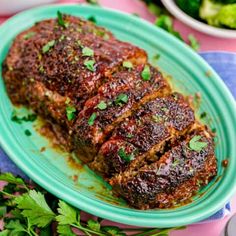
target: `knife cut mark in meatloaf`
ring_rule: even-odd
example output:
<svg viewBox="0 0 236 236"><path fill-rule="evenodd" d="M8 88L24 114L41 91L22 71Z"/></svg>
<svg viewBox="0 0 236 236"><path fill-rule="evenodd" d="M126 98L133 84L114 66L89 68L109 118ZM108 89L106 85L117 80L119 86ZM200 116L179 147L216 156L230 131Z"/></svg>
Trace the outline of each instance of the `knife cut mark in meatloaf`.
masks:
<svg viewBox="0 0 236 236"><path fill-rule="evenodd" d="M170 86L159 70L148 63L146 51L131 44L117 40L111 32L90 22L79 18L58 13L59 19L50 19L39 22L16 37L3 64L2 71L7 91L13 104L27 105L47 121L48 126L42 130L51 134L55 134L53 139L55 143L59 143L70 152L74 151L81 160L89 165L91 169L102 175L113 187L114 193L126 199L130 206L140 209L172 207L191 198L201 186L206 185L217 173L217 165L215 156L213 139L208 132L208 128L195 119L193 109L182 94L172 92Z"/></svg>
<svg viewBox="0 0 236 236"><path fill-rule="evenodd" d="M148 164L142 167L138 170L129 169L110 180L110 184L112 185L115 192L126 199L133 207L142 209L155 208L168 208L180 203L188 199L198 190L200 186L205 185L216 175L217 171L216 158L215 160L213 141L210 135L205 131L199 129L194 131L192 135L188 135L185 140L181 142L163 155L159 160L149 165ZM208 144L200 151L195 151L191 149L190 141L195 137L200 137L199 141Z"/></svg>
<svg viewBox="0 0 236 236"><path fill-rule="evenodd" d="M78 113L83 107L83 105L86 100L96 94L97 90L105 81L109 80L111 74L118 70L124 60L128 60L135 65L146 63L147 56L145 51L128 43L122 42L118 40L108 31L90 22L71 16L64 16L64 20L69 26L65 28L59 25L56 19L45 20L35 24L33 27L17 36L4 63L3 72L6 85L9 95L14 103L24 104L28 104L47 119L51 118L61 124L68 124L65 113L66 106L65 101L70 99L70 104L74 106ZM29 37L30 33L33 36Z"/></svg>
<svg viewBox="0 0 236 236"><path fill-rule="evenodd" d="M150 80L144 81L141 76L144 66L141 65L132 70L125 69L113 75L112 80L99 88L97 95L86 102L84 108L80 114L79 114L74 127L74 134L76 145L76 153L83 158L82 160L87 163L92 161L97 153L101 145L106 139L107 135L125 118L129 116L142 104L146 103L146 102L159 96L164 96L170 92L170 87L164 79L159 71L150 65L149 65L151 73ZM88 121L92 115L96 115L92 126ZM105 109L98 108L101 103L105 104Z"/></svg>
<svg viewBox="0 0 236 236"><path fill-rule="evenodd" d="M173 94L154 99L145 104L130 117L126 118L120 125L116 127L110 140L103 144L95 160L91 165L91 168L108 177L125 170L128 165L133 165L137 167L142 165L144 157L155 158L155 152L163 153L166 146L174 143L176 139L185 134L187 130L190 130L195 121L194 112L182 95L174 92ZM133 160L131 161L122 159L122 158L119 154L123 149L126 155L131 155Z"/></svg>

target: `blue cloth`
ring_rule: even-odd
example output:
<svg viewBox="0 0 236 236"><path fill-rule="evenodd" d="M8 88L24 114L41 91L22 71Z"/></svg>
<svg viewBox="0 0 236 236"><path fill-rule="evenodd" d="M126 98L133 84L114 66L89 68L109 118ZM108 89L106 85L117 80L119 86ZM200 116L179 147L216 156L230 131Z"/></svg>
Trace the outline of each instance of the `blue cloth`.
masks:
<svg viewBox="0 0 236 236"><path fill-rule="evenodd" d="M199 54L211 65L224 81L236 99L236 53L216 52L205 52ZM11 172L16 175L19 175L25 178L27 178L25 174L10 160L1 148L0 149L0 171L3 172ZM213 215L207 219L198 223L204 223L224 218L225 216L226 215L230 213L230 203L227 203L223 208Z"/></svg>

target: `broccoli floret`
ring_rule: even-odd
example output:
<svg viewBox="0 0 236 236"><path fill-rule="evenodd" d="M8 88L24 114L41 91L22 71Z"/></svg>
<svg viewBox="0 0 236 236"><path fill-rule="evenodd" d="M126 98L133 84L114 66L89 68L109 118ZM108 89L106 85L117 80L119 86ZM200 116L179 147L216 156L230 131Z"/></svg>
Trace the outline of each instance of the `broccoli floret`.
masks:
<svg viewBox="0 0 236 236"><path fill-rule="evenodd" d="M219 12L223 6L223 4L214 2L210 0L203 0L203 1L200 8L199 15L200 13L200 18L206 21L210 25L216 26L220 26L219 19L218 20L217 16Z"/></svg>
<svg viewBox="0 0 236 236"><path fill-rule="evenodd" d="M236 29L236 4L230 4L221 8L220 12L218 13L217 18L219 21L221 25L231 28Z"/></svg>
<svg viewBox="0 0 236 236"><path fill-rule="evenodd" d="M181 9L186 13L194 18L199 18L199 9L201 4L201 0L177 0L176 2L180 9Z"/></svg>
<svg viewBox="0 0 236 236"><path fill-rule="evenodd" d="M218 0L217 1L207 0L203 0L202 4L200 8L200 17L204 20L210 25L219 27L223 27L236 28L236 4L227 4L225 5L221 3L220 4Z"/></svg>

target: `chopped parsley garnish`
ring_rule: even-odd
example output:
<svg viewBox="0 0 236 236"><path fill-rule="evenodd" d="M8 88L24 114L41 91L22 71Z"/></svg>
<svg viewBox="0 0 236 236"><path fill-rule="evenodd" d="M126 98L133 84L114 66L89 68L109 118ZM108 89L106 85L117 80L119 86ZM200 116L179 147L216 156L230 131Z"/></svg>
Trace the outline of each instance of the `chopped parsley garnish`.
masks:
<svg viewBox="0 0 236 236"><path fill-rule="evenodd" d="M37 33L33 32L29 32L22 37L27 40L28 39L29 39L35 35Z"/></svg>
<svg viewBox="0 0 236 236"><path fill-rule="evenodd" d="M25 131L25 135L27 136L31 136L32 134L27 128Z"/></svg>
<svg viewBox="0 0 236 236"><path fill-rule="evenodd" d="M43 66L41 64L39 67L39 71L40 73L44 73L44 71L45 71Z"/></svg>
<svg viewBox="0 0 236 236"><path fill-rule="evenodd" d="M59 39L59 42L63 41L65 39L65 35L61 35Z"/></svg>
<svg viewBox="0 0 236 236"><path fill-rule="evenodd" d="M150 67L147 65L146 64L142 72L141 73L142 78L145 82L146 81L150 80L151 76Z"/></svg>
<svg viewBox="0 0 236 236"><path fill-rule="evenodd" d="M133 136L133 134L129 133L125 136L128 138L132 138Z"/></svg>
<svg viewBox="0 0 236 236"><path fill-rule="evenodd" d="M128 61L124 61L122 65L124 65L122 66L128 69L132 69L133 67L133 66L132 62Z"/></svg>
<svg viewBox="0 0 236 236"><path fill-rule="evenodd" d="M93 112L88 121L88 125L91 126L93 125L95 120L97 116L97 115L94 111L94 114Z"/></svg>
<svg viewBox="0 0 236 236"><path fill-rule="evenodd" d="M208 144L205 142L198 141L202 138L200 135L196 135L190 140L189 144L189 148L194 151L200 152L203 148L207 147Z"/></svg>
<svg viewBox="0 0 236 236"><path fill-rule="evenodd" d="M104 41L105 40L109 40L110 38L109 34L105 33L103 36Z"/></svg>
<svg viewBox="0 0 236 236"><path fill-rule="evenodd" d="M125 150L123 149L125 148L121 148L120 150L119 148L118 154L120 158L127 162L131 162L129 161L134 160L134 156L133 153L129 154L126 154Z"/></svg>
<svg viewBox="0 0 236 236"><path fill-rule="evenodd" d="M91 48L87 47L84 47L82 50L82 56L92 56L90 57L94 56L94 52Z"/></svg>
<svg viewBox="0 0 236 236"><path fill-rule="evenodd" d="M99 5L98 0L87 0L85 1L89 4L95 5Z"/></svg>
<svg viewBox="0 0 236 236"><path fill-rule="evenodd" d="M48 42L48 43L43 46L42 51L44 53L48 52L55 44L55 40L52 40Z"/></svg>
<svg viewBox="0 0 236 236"><path fill-rule="evenodd" d="M156 61L160 59L161 55L160 54L156 54L153 56L153 60Z"/></svg>
<svg viewBox="0 0 236 236"><path fill-rule="evenodd" d="M207 115L207 113L206 112L202 112L200 115L201 120L202 119L206 117Z"/></svg>
<svg viewBox="0 0 236 236"><path fill-rule="evenodd" d="M37 115L32 113L33 114L29 114L26 116L21 117L17 116L16 111L13 111L11 117L11 119L12 121L17 123L20 124L23 122L33 122L37 119Z"/></svg>
<svg viewBox="0 0 236 236"><path fill-rule="evenodd" d="M101 101L97 106L97 108L101 110L105 110L107 108L107 104L103 101Z"/></svg>
<svg viewBox="0 0 236 236"><path fill-rule="evenodd" d="M69 22L65 22L63 18L63 14L59 11L57 11L58 20L58 24L64 28L67 28L69 24L67 23Z"/></svg>
<svg viewBox="0 0 236 236"><path fill-rule="evenodd" d="M93 72L95 71L94 64L95 64L95 60L88 60L84 61L84 65L88 68L87 69Z"/></svg>
<svg viewBox="0 0 236 236"><path fill-rule="evenodd" d="M128 96L129 95L122 93L118 95L115 101L115 104L118 105L123 105L123 104L128 102Z"/></svg>
<svg viewBox="0 0 236 236"><path fill-rule="evenodd" d="M152 118L154 121L155 122L159 123L160 121L161 123L162 118L161 120L161 116L157 115L153 115Z"/></svg>
<svg viewBox="0 0 236 236"><path fill-rule="evenodd" d="M190 34L188 37L190 47L196 51L198 51L200 47L199 43L195 37L194 35Z"/></svg>
<svg viewBox="0 0 236 236"><path fill-rule="evenodd" d="M90 22L92 22L96 24L97 22L96 18L93 16L91 16L87 18Z"/></svg>
<svg viewBox="0 0 236 236"><path fill-rule="evenodd" d="M76 108L72 106L67 106L66 109L66 115L68 120L70 121L74 119L75 117Z"/></svg>

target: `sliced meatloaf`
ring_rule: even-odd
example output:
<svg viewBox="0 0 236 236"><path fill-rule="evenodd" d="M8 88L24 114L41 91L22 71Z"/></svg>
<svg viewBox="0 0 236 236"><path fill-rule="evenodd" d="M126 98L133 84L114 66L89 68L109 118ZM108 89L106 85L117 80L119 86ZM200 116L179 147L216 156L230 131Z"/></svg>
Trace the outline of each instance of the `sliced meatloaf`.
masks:
<svg viewBox="0 0 236 236"><path fill-rule="evenodd" d="M146 103L130 117L126 118L120 125L116 127L110 140L103 144L95 160L91 165L92 168L108 177L125 170L126 166L133 165L137 167L141 165L143 159L147 157L150 159L155 158L155 153L162 153L170 146L178 139L186 133L195 123L194 112L188 103L181 94L177 93L172 94L154 99ZM128 157L132 158L132 161L126 160Z"/></svg>
<svg viewBox="0 0 236 236"><path fill-rule="evenodd" d="M96 96L90 99L85 103L83 111L79 114L74 127L74 135L77 154L82 157L84 162L91 162L97 153L101 145L114 128L118 124L125 118L129 116L142 104L146 103L146 102L169 93L170 92L170 88L168 84L164 79L159 71L150 65L148 65L150 69L150 80L144 80L141 75L145 65L141 65L132 69L124 69L114 74L110 81L100 87Z"/></svg>
<svg viewBox="0 0 236 236"><path fill-rule="evenodd" d="M26 104L49 120L62 124L66 127L73 122L68 122L66 114L66 107L72 107L76 115L83 107L85 101L96 94L97 90L104 82L108 80L112 73L118 70L123 61L127 60L134 64L142 64L146 62L147 58L145 51L128 43L122 42L114 38L111 32L90 22L75 17L64 15L63 19L65 27L61 26L58 19L45 20L37 23L32 27L18 35L14 41L3 66L3 75L9 95L14 103L22 104Z"/></svg>
<svg viewBox="0 0 236 236"><path fill-rule="evenodd" d="M203 128L196 130L177 145L173 147L155 162L142 166L139 170L134 170L131 168L111 179L110 182L115 192L126 199L133 207L141 209L156 208L167 208L172 207L192 197L201 186L207 185L210 180L217 174L217 166L214 154L214 146L212 138Z"/></svg>

